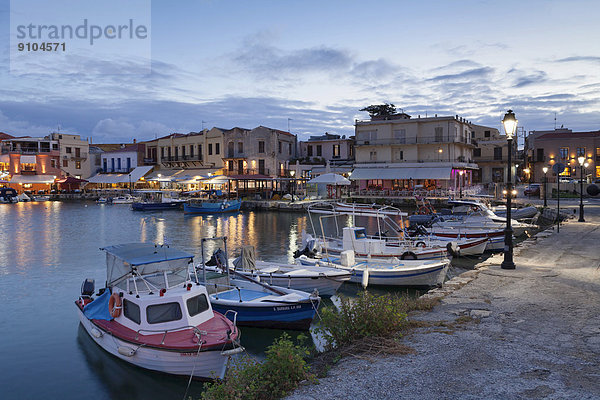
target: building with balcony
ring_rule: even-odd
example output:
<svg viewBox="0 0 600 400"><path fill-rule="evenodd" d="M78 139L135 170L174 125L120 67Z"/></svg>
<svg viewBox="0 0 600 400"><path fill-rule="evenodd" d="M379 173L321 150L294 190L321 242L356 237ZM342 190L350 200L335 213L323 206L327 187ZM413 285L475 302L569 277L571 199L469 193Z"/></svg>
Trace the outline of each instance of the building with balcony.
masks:
<svg viewBox="0 0 600 400"><path fill-rule="evenodd" d="M473 150L473 160L479 166L479 170L473 170L473 183L480 183L484 184L495 183L506 183L507 171L508 143L506 135L501 135L498 129L474 124L471 124L471 135L472 143L476 146ZM517 145L517 141L513 140L513 162L518 162L516 155ZM512 175L514 182L515 170L513 166Z"/></svg>
<svg viewBox="0 0 600 400"><path fill-rule="evenodd" d="M538 131L530 131L525 143L526 166L531 172L530 182L542 182L544 174L542 169L545 165L550 169L547 175L548 179L557 178L551 168L557 163L565 164L565 170L560 175L566 177L579 178L580 174L578 156L584 156L588 165L586 172L587 179L592 181L600 178L600 131L574 132L570 129L562 128L554 130Z"/></svg>
<svg viewBox="0 0 600 400"><path fill-rule="evenodd" d="M373 188L388 190L397 190L412 189L416 187L428 189L457 189L471 185L473 173L479 167L473 162L472 123L459 116L449 116L422 118L414 118L405 113L384 116L375 116L365 121L355 120L355 167L350 178L358 183L360 189Z"/></svg>
<svg viewBox="0 0 600 400"><path fill-rule="evenodd" d="M296 136L288 132L261 126L250 130L237 127L224 132L224 141L226 148L223 158L226 175L262 175L272 177L284 177L288 175L289 167L289 161L297 156L296 150L297 142Z"/></svg>
<svg viewBox="0 0 600 400"><path fill-rule="evenodd" d="M87 140L81 140L80 135L59 133L52 133L51 138L58 142L60 154L60 168L65 176L72 176L81 179L87 179L91 174L91 164L89 154L89 144Z"/></svg>
<svg viewBox="0 0 600 400"><path fill-rule="evenodd" d="M299 162L301 162L303 170L308 166L314 165L314 167L308 167L309 173L306 177L314 177L326 172L331 172L343 174L347 174L351 172L354 162L354 137L348 138L343 136L326 133L324 135L314 136L310 136L308 141L303 141L299 142Z"/></svg>
<svg viewBox="0 0 600 400"><path fill-rule="evenodd" d="M4 179L10 179L9 186L20 192L27 190L32 191L49 190L56 178L61 178L65 176L60 167L60 158L59 141L50 136L44 137L29 137L9 138L1 141L0 168L1 172Z"/></svg>
<svg viewBox="0 0 600 400"><path fill-rule="evenodd" d="M118 150L106 151L101 153L101 164L103 173L128 173L137 167L144 165L144 157L146 153L145 143L135 143L135 139L132 145L122 145Z"/></svg>

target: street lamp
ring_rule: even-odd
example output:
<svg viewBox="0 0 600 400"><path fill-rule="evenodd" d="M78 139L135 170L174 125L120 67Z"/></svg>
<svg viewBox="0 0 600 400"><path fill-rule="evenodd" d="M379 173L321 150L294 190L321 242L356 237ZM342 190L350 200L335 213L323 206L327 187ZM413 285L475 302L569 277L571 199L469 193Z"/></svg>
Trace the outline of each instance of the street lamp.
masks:
<svg viewBox="0 0 600 400"><path fill-rule="evenodd" d="M295 174L295 170L291 170L290 172L291 178L292 176L291 189L291 193L292 197L291 202L294 202L294 195L295 177L294 179Z"/></svg>
<svg viewBox="0 0 600 400"><path fill-rule="evenodd" d="M583 156L578 156L578 161L580 165L580 202L579 217L578 222L585 222L584 216L583 195L583 169L586 158Z"/></svg>
<svg viewBox="0 0 600 400"><path fill-rule="evenodd" d="M508 144L508 152L507 189L507 208L505 233L504 256L504 260L501 264L501 269L516 269L515 265L513 261L513 250L512 235L513 231L511 225L511 205L512 191L511 174L512 162L511 158L513 137L516 131L518 121L512 110L508 110L502 121L507 138Z"/></svg>
<svg viewBox="0 0 600 400"><path fill-rule="evenodd" d="M462 183L464 171L462 170L460 170L459 173L460 178L459 179L459 194L461 200L462 198Z"/></svg>
<svg viewBox="0 0 600 400"><path fill-rule="evenodd" d="M530 174L530 169L528 168L526 168L522 171L527 175L528 193L528 198L530 198L530 179L531 175Z"/></svg>
<svg viewBox="0 0 600 400"><path fill-rule="evenodd" d="M548 207L547 206L547 192L546 188L547 182L547 177L548 167L544 166L542 169L544 174L543 188L544 204L544 208Z"/></svg>

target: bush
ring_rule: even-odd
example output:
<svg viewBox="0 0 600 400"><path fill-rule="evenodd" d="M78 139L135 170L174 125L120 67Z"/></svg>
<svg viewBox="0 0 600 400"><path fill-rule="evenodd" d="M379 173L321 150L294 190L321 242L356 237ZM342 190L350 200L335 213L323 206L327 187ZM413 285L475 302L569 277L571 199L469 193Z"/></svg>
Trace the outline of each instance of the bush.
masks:
<svg viewBox="0 0 600 400"><path fill-rule="evenodd" d="M333 307L324 307L320 314L322 318L320 332L322 332L329 349L349 344L362 338L369 337L384 336L396 333L403 329L407 322L407 312L414 308L408 304L408 299L394 294L388 294L380 296L375 296L364 290L354 301L342 297L339 311Z"/></svg>
<svg viewBox="0 0 600 400"><path fill-rule="evenodd" d="M302 346L294 344L288 335L284 333L280 338L275 340L273 344L266 350L266 360L260 363L246 356L238 360L229 368L224 381L206 384L207 388L201 398L207 400L260 399L279 399L298 386L299 382L311 378L305 359L309 354L308 350Z"/></svg>

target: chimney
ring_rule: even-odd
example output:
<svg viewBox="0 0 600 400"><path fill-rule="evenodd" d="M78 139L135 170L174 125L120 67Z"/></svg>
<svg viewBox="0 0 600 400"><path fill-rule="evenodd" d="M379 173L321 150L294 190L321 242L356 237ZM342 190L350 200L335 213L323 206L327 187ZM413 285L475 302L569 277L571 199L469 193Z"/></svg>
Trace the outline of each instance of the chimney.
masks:
<svg viewBox="0 0 600 400"><path fill-rule="evenodd" d="M133 144L136 144L136 140L135 137L133 140Z"/></svg>

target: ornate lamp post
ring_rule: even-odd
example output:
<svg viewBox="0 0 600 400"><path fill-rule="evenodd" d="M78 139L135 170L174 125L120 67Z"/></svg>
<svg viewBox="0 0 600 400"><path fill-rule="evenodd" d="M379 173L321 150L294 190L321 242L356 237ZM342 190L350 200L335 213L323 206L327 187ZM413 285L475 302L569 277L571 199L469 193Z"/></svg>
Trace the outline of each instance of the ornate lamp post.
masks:
<svg viewBox="0 0 600 400"><path fill-rule="evenodd" d="M294 202L295 177L295 170L291 170L290 172L291 178L292 176L291 187L291 193L292 197L291 202Z"/></svg>
<svg viewBox="0 0 600 400"><path fill-rule="evenodd" d="M459 173L459 196L461 200L462 198L462 188L463 182L462 184L464 171L462 170L460 170Z"/></svg>
<svg viewBox="0 0 600 400"><path fill-rule="evenodd" d="M516 269L515 265L513 261L513 250L512 235L513 231L511 225L511 207L512 189L511 176L512 162L511 158L513 137L516 131L518 121L512 110L508 110L502 121L507 138L508 144L508 152L507 189L507 208L505 233L504 260L501 264L501 269Z"/></svg>
<svg viewBox="0 0 600 400"><path fill-rule="evenodd" d="M578 222L585 222L584 216L583 195L583 169L586 158L583 156L579 156L578 161L580 165L580 200L579 213L579 217Z"/></svg>
<svg viewBox="0 0 600 400"><path fill-rule="evenodd" d="M547 182L547 176L548 168L549 167L545 166L542 168L544 175L543 188L544 204L544 208L548 207L547 206L547 192L546 188Z"/></svg>
<svg viewBox="0 0 600 400"><path fill-rule="evenodd" d="M527 185L528 191L528 198L530 198L530 182L531 178L530 172L531 172L529 168L527 168L523 169L524 174L525 173L527 177L527 181L528 187Z"/></svg>

